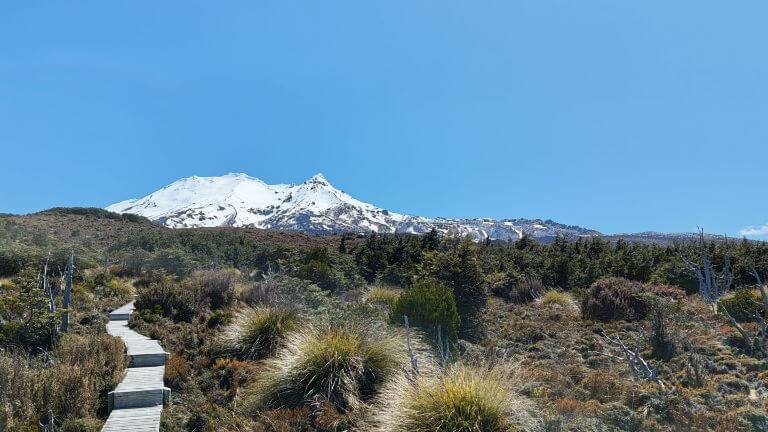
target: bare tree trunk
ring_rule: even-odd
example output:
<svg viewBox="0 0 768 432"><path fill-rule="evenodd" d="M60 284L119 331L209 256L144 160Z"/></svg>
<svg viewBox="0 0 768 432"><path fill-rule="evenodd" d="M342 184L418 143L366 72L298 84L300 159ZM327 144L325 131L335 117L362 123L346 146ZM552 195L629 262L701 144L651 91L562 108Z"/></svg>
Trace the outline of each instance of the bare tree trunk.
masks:
<svg viewBox="0 0 768 432"><path fill-rule="evenodd" d="M747 346L750 356L754 351L754 347L752 339L748 332L732 317L724 306L722 309L724 315L727 319L736 329L740 334L744 340Z"/></svg>
<svg viewBox="0 0 768 432"><path fill-rule="evenodd" d="M72 250L65 276L65 288L63 292L63 298L62 305L63 311L61 319L61 331L65 333L68 331L70 301L73 281L74 261L74 253Z"/></svg>

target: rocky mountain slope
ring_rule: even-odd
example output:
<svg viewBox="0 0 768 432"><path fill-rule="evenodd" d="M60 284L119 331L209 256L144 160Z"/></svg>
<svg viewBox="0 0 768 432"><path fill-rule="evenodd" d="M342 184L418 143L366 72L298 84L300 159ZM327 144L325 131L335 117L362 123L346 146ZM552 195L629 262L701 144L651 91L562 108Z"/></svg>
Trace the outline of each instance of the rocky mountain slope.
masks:
<svg viewBox="0 0 768 432"><path fill-rule="evenodd" d="M130 213L144 216L160 224L174 228L216 227L222 226L251 227L302 231L313 234L348 232L361 233L425 233L434 228L444 234L468 235L477 240L488 238L495 240L519 239L525 232L543 241L559 235L572 237L601 235L597 231L557 223L550 220L508 219L501 220L428 218L395 213L358 200L331 185L321 173L298 185L270 184L244 174L228 174L220 177L190 177L179 180L143 198L127 200L108 206L107 210L119 213Z"/></svg>

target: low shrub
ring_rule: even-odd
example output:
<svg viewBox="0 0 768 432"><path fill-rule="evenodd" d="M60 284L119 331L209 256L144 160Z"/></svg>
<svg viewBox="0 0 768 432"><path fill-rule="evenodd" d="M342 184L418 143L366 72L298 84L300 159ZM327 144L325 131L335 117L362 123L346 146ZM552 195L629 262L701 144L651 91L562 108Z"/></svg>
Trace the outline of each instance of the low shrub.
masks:
<svg viewBox="0 0 768 432"><path fill-rule="evenodd" d="M431 335L435 335L439 325L442 335L449 341L455 342L458 338L457 334L460 322L454 292L441 283L433 279L419 280L410 288L404 291L396 301L390 315L392 322L402 324L404 315L408 317L409 324L421 328Z"/></svg>
<svg viewBox="0 0 768 432"><path fill-rule="evenodd" d="M546 289L539 279L528 277L522 277L515 274L504 274L497 280L493 282L491 289L494 294L511 302L521 304L529 303L535 300L545 293Z"/></svg>
<svg viewBox="0 0 768 432"><path fill-rule="evenodd" d="M602 403L606 403L610 401L619 398L623 390L620 378L604 371L590 371L583 378L579 385L580 388L585 391L587 399L596 400Z"/></svg>
<svg viewBox="0 0 768 432"><path fill-rule="evenodd" d="M632 321L644 318L648 314L649 302L643 296L644 286L640 283L621 278L607 278L596 281L591 285L582 302L582 313L585 318L593 320L606 322L618 320Z"/></svg>
<svg viewBox="0 0 768 432"><path fill-rule="evenodd" d="M329 293L311 282L297 278L281 275L270 276L267 280L255 282L241 289L238 294L240 300L252 306L270 306L303 310L308 309L318 310L326 307L331 303Z"/></svg>
<svg viewBox="0 0 768 432"><path fill-rule="evenodd" d="M206 323L208 328L216 328L222 326L227 325L231 322L232 318L232 314L230 312L218 311L214 311L208 318Z"/></svg>
<svg viewBox="0 0 768 432"><path fill-rule="evenodd" d="M658 307L654 307L653 313L651 319L652 330L650 337L650 343L652 350L652 356L657 359L666 361L671 359L676 353L676 348L669 331L665 309Z"/></svg>
<svg viewBox="0 0 768 432"><path fill-rule="evenodd" d="M191 371L190 364L184 356L173 354L171 354L166 363L164 373L164 381L167 386L173 389L179 389L182 383L189 375Z"/></svg>
<svg viewBox="0 0 768 432"><path fill-rule="evenodd" d="M749 289L740 289L730 296L720 300L718 306L721 312L724 308L735 320L742 322L750 322L755 321L754 315L758 313L764 313L760 295Z"/></svg>
<svg viewBox="0 0 768 432"><path fill-rule="evenodd" d="M35 407L32 396L35 385L35 372L29 364L29 358L24 353L0 352L0 430L24 430L24 425L28 423L37 426L37 418L35 418Z"/></svg>
<svg viewBox="0 0 768 432"><path fill-rule="evenodd" d="M199 286L202 295L208 299L210 308L214 310L230 306L235 299L235 286L239 273L235 270L209 270L194 272L190 277L191 283Z"/></svg>
<svg viewBox="0 0 768 432"><path fill-rule="evenodd" d="M250 381L255 373L252 362L229 359L219 359L213 364L212 369L220 387L229 391L231 397L237 394L240 388Z"/></svg>
<svg viewBox="0 0 768 432"><path fill-rule="evenodd" d="M104 334L81 336L73 334L65 334L59 343L54 349L53 354L58 363L52 369L59 367L70 368L76 376L81 370L89 377L81 382L81 390L68 390L59 392L59 396L63 405L69 405L65 401L82 391L88 394L79 399L91 399L91 395L96 395L97 400L93 401L96 406L95 413L106 414L108 409L107 398L108 392L115 388L121 380L128 363L123 342L118 338ZM86 417L95 411L87 411L76 417ZM66 371L53 371L58 374L66 375ZM57 393L54 388L53 393Z"/></svg>
<svg viewBox="0 0 768 432"><path fill-rule="evenodd" d="M681 288L673 285L662 284L660 285L647 285L647 291L659 297L673 300L677 301L685 299L687 295L685 291Z"/></svg>
<svg viewBox="0 0 768 432"><path fill-rule="evenodd" d="M228 348L237 358L254 360L261 359L273 353L278 346L284 341L289 332L295 331L299 324L299 317L297 313L291 310L276 308L258 308L247 310L241 313L227 331L225 337Z"/></svg>
<svg viewBox="0 0 768 432"><path fill-rule="evenodd" d="M343 327L331 326L320 328L307 328L288 337L285 345L273 359L267 360L264 371L259 375L250 391L250 405L252 410L259 411L280 408L294 408L300 406L309 406L320 400L330 404L342 413L351 412L363 402L371 400L384 383L406 364L405 350L400 340L389 335L365 331L348 325Z"/></svg>
<svg viewBox="0 0 768 432"><path fill-rule="evenodd" d="M158 281L150 283L148 287L141 287L137 290L138 294L135 303L136 309L140 311L145 310L161 310L163 315L177 321L191 322L199 302L199 297L193 287L188 286L177 283L169 278L163 278Z"/></svg>
<svg viewBox="0 0 768 432"><path fill-rule="evenodd" d="M526 410L530 409L530 403L523 398L515 395L505 387L503 379L488 371L482 371L464 366L453 366L443 376L421 377L413 384L407 382L399 383L382 396L382 404L387 407L380 410L374 431L381 432L507 432L525 429L529 420Z"/></svg>
<svg viewBox="0 0 768 432"><path fill-rule="evenodd" d="M128 283L121 279L117 278L111 278L103 287L103 296L108 297L113 297L122 299L126 299L130 298L133 293L133 289Z"/></svg>

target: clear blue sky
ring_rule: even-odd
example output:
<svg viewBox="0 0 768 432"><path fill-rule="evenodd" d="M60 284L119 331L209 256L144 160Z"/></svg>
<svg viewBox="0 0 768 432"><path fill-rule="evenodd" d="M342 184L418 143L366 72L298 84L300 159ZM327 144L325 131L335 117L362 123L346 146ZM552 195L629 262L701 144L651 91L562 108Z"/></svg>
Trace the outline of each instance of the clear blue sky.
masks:
<svg viewBox="0 0 768 432"><path fill-rule="evenodd" d="M398 1L204 1L56 2L26 1L3 4L0 20L0 211L22 213L57 206L104 206L123 199L142 196L184 176L245 172L269 182L300 182L318 171L355 197L395 211L430 216L540 217L593 228L609 233L646 230L691 231L700 225L712 232L736 235L743 227L768 224L768 54L768 3L764 1Z"/></svg>

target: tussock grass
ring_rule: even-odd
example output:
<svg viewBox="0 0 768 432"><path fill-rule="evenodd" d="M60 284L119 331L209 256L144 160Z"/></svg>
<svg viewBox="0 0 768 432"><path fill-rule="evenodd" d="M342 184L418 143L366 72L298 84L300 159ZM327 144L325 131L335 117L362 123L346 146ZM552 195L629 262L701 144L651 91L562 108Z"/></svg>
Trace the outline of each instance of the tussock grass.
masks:
<svg viewBox="0 0 768 432"><path fill-rule="evenodd" d="M233 324L225 332L225 344L230 352L240 359L258 360L264 358L273 353L282 343L289 333L297 329L299 325L299 315L294 311L288 309L264 307L260 308L248 309L240 313Z"/></svg>
<svg viewBox="0 0 768 432"><path fill-rule="evenodd" d="M579 308L578 304L575 300L569 293L561 291L552 290L548 291L537 300L540 305L552 305L578 312Z"/></svg>
<svg viewBox="0 0 768 432"><path fill-rule="evenodd" d="M396 289L379 286L372 286L366 294L366 300L371 303L385 305L391 309L393 308L402 293L402 289Z"/></svg>
<svg viewBox="0 0 768 432"><path fill-rule="evenodd" d="M376 432L504 432L537 430L537 424L533 422L528 414L533 405L525 398L517 395L506 387L507 380L494 371L479 369L463 365L454 365L443 374L423 375L413 383L403 380L388 388L379 400L383 408L378 411L372 430Z"/></svg>
<svg viewBox="0 0 768 432"><path fill-rule="evenodd" d="M407 363L405 352L401 339L388 334L363 330L352 324L345 326L308 327L289 336L285 345L274 358L266 361L265 370L249 390L247 405L252 412L278 408L293 408L306 405L321 406L326 412L328 403L340 413L349 413L373 398L379 389Z"/></svg>

